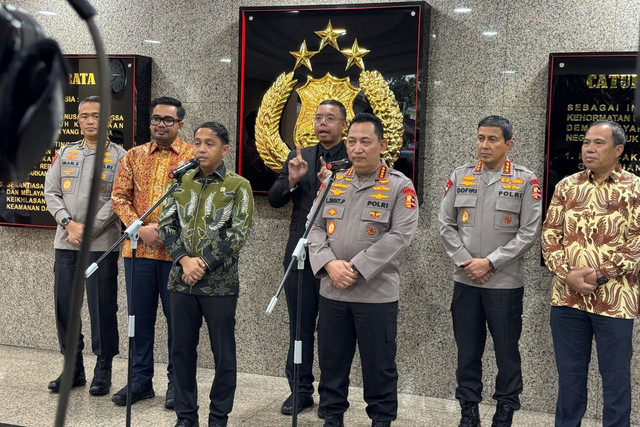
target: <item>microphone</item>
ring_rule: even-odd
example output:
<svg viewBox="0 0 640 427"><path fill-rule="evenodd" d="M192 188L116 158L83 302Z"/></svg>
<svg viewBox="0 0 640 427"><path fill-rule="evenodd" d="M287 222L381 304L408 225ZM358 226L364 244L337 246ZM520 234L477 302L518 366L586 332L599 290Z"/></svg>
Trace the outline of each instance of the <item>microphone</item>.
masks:
<svg viewBox="0 0 640 427"><path fill-rule="evenodd" d="M347 158L327 163L326 168L331 171L336 171L344 169L347 169L352 166L352 162Z"/></svg>
<svg viewBox="0 0 640 427"><path fill-rule="evenodd" d="M186 163L172 171L168 175L169 179L174 179L180 180L186 172L199 166L200 162L198 158L193 158Z"/></svg>

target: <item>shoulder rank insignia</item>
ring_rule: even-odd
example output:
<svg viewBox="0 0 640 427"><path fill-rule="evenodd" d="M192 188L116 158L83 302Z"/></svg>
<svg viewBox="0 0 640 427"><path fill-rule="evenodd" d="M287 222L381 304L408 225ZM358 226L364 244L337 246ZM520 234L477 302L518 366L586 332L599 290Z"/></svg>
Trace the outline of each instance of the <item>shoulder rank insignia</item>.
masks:
<svg viewBox="0 0 640 427"><path fill-rule="evenodd" d="M388 174L388 169L385 165L381 165L378 172L376 179L380 180L382 179L386 179Z"/></svg>
<svg viewBox="0 0 640 427"><path fill-rule="evenodd" d="M512 173L512 164L509 160L505 160L505 162L503 168L503 174L511 175Z"/></svg>
<svg viewBox="0 0 640 427"><path fill-rule="evenodd" d="M474 170L474 172L478 173L482 172L482 168L483 164L481 160L478 160L478 161Z"/></svg>

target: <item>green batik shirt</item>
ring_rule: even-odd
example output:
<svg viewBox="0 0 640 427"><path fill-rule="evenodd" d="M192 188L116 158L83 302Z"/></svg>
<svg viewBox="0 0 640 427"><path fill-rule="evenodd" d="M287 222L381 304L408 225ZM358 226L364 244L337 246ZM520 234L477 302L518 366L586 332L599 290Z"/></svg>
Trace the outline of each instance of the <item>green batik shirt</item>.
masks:
<svg viewBox="0 0 640 427"><path fill-rule="evenodd" d="M239 291L238 260L240 250L246 241L252 224L253 202L252 191L249 181L241 176L227 170L223 162L214 173L204 177L199 168L188 172L183 176L182 183L164 202L158 226L158 232L173 260L168 286L171 291L210 296L238 295ZM207 272L203 278L192 287L182 281L183 269L178 260L184 256L199 257L206 263ZM176 181L172 180L170 186Z"/></svg>

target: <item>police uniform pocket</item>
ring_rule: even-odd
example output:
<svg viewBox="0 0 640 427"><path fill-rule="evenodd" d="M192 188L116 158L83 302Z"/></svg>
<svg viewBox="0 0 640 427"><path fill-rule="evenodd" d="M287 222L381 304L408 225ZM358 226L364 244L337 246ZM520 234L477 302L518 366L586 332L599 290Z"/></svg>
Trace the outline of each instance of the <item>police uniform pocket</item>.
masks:
<svg viewBox="0 0 640 427"><path fill-rule="evenodd" d="M363 209L358 227L359 227L357 235L358 240L368 240L375 241L379 239L381 234L382 234L387 230L390 217L390 211L385 209L374 209L368 207Z"/></svg>
<svg viewBox="0 0 640 427"><path fill-rule="evenodd" d="M476 195L461 194L457 194L454 203L454 207L457 208L457 222L458 226L463 227L468 226L472 227L475 223L475 214L477 199Z"/></svg>
<svg viewBox="0 0 640 427"><path fill-rule="evenodd" d="M498 198L496 202L496 210L494 218L494 228L499 229L517 229L519 226L519 218L521 210L521 198Z"/></svg>
<svg viewBox="0 0 640 427"><path fill-rule="evenodd" d="M326 221L326 232L329 239L335 239L339 237L341 232L341 229L344 224L342 220L345 210L345 206L325 205L323 207L322 216Z"/></svg>

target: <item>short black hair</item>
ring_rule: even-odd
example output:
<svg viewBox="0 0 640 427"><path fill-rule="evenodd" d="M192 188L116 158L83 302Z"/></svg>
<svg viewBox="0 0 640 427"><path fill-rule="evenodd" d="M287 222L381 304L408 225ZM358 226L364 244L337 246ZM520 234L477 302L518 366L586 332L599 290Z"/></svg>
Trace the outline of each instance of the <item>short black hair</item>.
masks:
<svg viewBox="0 0 640 427"><path fill-rule="evenodd" d="M626 138L624 130L621 125L616 122L612 121L604 120L597 120L589 125L587 131L595 126L599 126L606 125L611 127L613 139L615 145L620 145L624 146L626 142Z"/></svg>
<svg viewBox="0 0 640 427"><path fill-rule="evenodd" d="M318 106L324 105L328 105L337 106L339 109L343 120L346 120L347 114L347 112L345 106L340 102L334 99L329 99L322 101Z"/></svg>
<svg viewBox="0 0 640 427"><path fill-rule="evenodd" d="M180 101L174 98L170 97L157 97L151 101L151 113L155 107L155 106L160 105L169 105L177 107L177 112L178 120L181 121L185 118L186 112Z"/></svg>
<svg viewBox="0 0 640 427"><path fill-rule="evenodd" d="M488 126L497 127L501 128L504 139L507 141L511 140L513 137L513 128L509 120L501 116L496 115L492 115L484 118L478 123L478 128Z"/></svg>
<svg viewBox="0 0 640 427"><path fill-rule="evenodd" d="M377 136L381 142L384 138L384 132L383 125L380 119L376 116L372 114L364 112L356 114L349 124L349 130L354 123L364 123L368 122L374 124L374 132Z"/></svg>
<svg viewBox="0 0 640 427"><path fill-rule="evenodd" d="M101 101L101 97L96 95L91 95L81 100L78 106L78 111L79 111L81 106L85 103L91 103L89 102L97 103L101 105L102 105Z"/></svg>
<svg viewBox="0 0 640 427"><path fill-rule="evenodd" d="M220 139L225 145L229 145L229 137L227 129L220 123L214 121L210 121L202 124L196 128L194 132L194 137L196 132L202 128L207 128L215 132Z"/></svg>

